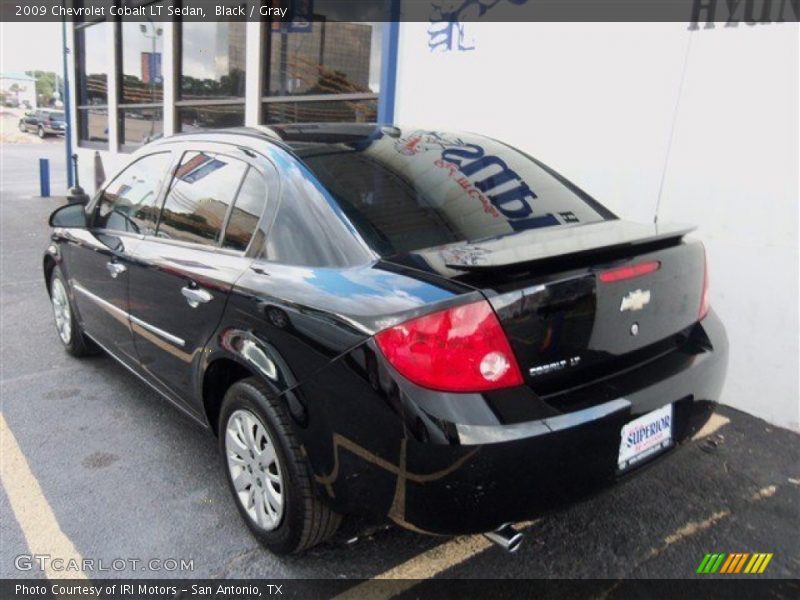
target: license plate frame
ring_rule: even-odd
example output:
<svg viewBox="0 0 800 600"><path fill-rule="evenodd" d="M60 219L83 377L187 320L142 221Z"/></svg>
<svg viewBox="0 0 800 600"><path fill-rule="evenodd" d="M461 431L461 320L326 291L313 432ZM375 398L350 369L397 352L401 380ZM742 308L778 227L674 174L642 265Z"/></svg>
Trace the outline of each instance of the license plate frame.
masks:
<svg viewBox="0 0 800 600"><path fill-rule="evenodd" d="M617 464L618 472L624 472L640 464L647 459L665 451L674 445L673 434L673 426L674 404L670 403L662 407L635 418L624 425L620 431L620 443Z"/></svg>

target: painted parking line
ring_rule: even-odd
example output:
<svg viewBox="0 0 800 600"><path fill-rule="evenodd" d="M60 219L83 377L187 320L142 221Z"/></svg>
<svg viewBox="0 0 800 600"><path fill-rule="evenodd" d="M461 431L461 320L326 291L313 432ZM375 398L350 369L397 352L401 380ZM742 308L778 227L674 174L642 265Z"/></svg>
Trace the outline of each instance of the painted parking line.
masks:
<svg viewBox="0 0 800 600"><path fill-rule="evenodd" d="M443 544L430 549L374 577L370 580L348 589L334 600L381 600L391 598L415 586L422 580L431 578L474 557L494 545L491 541L480 535L458 536ZM538 521L527 521L515 525L516 529L523 531ZM389 585L373 585L374 581L395 580Z"/></svg>
<svg viewBox="0 0 800 600"><path fill-rule="evenodd" d="M726 425L730 423L730 419L718 414L713 414L702 428L694 435L692 439L695 440L701 439L707 437Z"/></svg>
<svg viewBox="0 0 800 600"><path fill-rule="evenodd" d="M48 555L53 558L63 559L64 563L74 560L81 564L82 558L72 543L62 530L44 494L2 413L0 413L0 480L27 543L30 553L36 555ZM87 579L83 572L69 570L53 571L49 560L45 564L45 574L48 578L69 579Z"/></svg>

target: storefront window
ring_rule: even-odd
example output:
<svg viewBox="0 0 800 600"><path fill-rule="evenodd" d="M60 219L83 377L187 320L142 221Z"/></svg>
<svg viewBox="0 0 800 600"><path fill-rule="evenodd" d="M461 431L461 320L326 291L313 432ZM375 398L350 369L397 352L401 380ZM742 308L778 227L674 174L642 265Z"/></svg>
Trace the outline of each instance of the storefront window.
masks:
<svg viewBox="0 0 800 600"><path fill-rule="evenodd" d="M244 125L244 107L246 56L246 22L184 22L181 29L179 95L178 106L178 126L180 131L189 131L203 129L240 126ZM219 4L231 7L242 6L241 0L222 0ZM210 104L209 100L222 101Z"/></svg>
<svg viewBox="0 0 800 600"><path fill-rule="evenodd" d="M371 122L377 120L377 102L381 69L382 23L333 21L314 13L312 20L287 23L271 22L265 24L265 72L263 80L262 122L266 124L309 122Z"/></svg>
<svg viewBox="0 0 800 600"><path fill-rule="evenodd" d="M244 97L245 73L245 44L246 22L184 22L182 29L180 94L182 100L233 98Z"/></svg>
<svg viewBox="0 0 800 600"><path fill-rule="evenodd" d="M268 29L269 52L268 73L264 80L264 96L377 93L378 89L382 27L377 23L356 23L319 21L300 25L274 23Z"/></svg>
<svg viewBox="0 0 800 600"><path fill-rule="evenodd" d="M84 105L108 105L108 78L111 71L111 56L109 50L109 32L110 24L106 22L87 25L77 31L77 39L79 55L79 104Z"/></svg>
<svg viewBox="0 0 800 600"><path fill-rule="evenodd" d="M283 102L264 102L263 107L263 120L265 124L324 122L350 122L367 123L377 121L377 99L372 99L350 101L346 100Z"/></svg>
<svg viewBox="0 0 800 600"><path fill-rule="evenodd" d="M119 122L119 141L123 150L131 150L163 134L163 77L162 73L163 55L163 24L149 21L142 22L124 21L119 25L119 54L121 58Z"/></svg>
<svg viewBox="0 0 800 600"><path fill-rule="evenodd" d="M121 121L120 136L121 143L126 147L135 147L162 136L163 132L163 110L159 104L158 106L139 108L129 108L121 105L119 111Z"/></svg>
<svg viewBox="0 0 800 600"><path fill-rule="evenodd" d="M109 139L108 124L109 126L108 111L106 107L86 108L79 108L78 109L79 141L92 143L107 144Z"/></svg>
<svg viewBox="0 0 800 600"><path fill-rule="evenodd" d="M79 144L94 145L91 143L108 144L108 82L112 67L110 39L110 22L100 22L83 24L76 28L75 38L77 69L77 84Z"/></svg>
<svg viewBox="0 0 800 600"><path fill-rule="evenodd" d="M141 22L130 22L126 21L121 24L122 75L121 87L122 89L121 104L161 103L163 87L162 68L163 44L163 29L161 23Z"/></svg>
<svg viewBox="0 0 800 600"><path fill-rule="evenodd" d="M194 107L190 106L183 106L178 108L178 116L180 131L188 132L207 129L211 129L244 126L244 105L238 104L232 105L207 105Z"/></svg>

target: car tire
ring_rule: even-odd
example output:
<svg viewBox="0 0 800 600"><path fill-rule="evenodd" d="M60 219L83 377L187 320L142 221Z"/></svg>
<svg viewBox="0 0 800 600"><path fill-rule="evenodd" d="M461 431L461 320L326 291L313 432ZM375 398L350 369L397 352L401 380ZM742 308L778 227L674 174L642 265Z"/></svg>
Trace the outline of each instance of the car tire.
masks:
<svg viewBox="0 0 800 600"><path fill-rule="evenodd" d="M24 123L25 122L20 121L19 126L19 130L22 132L26 132L27 129Z"/></svg>
<svg viewBox="0 0 800 600"><path fill-rule="evenodd" d="M219 443L229 486L238 509L249 528L262 545L274 554L283 555L299 552L318 544L332 536L341 522L341 516L330 509L316 494L311 470L293 430L288 416L280 401L260 379L252 377L240 381L231 386L225 396L220 412L219 429Z"/></svg>
<svg viewBox="0 0 800 600"><path fill-rule="evenodd" d="M44 139L46 136L46 134L44 128L41 126L39 126L37 132L38 136L40 139Z"/></svg>
<svg viewBox="0 0 800 600"><path fill-rule="evenodd" d="M57 265L52 272L50 282L50 290L51 304L54 314L58 336L66 351L74 357L83 357L98 353L98 347L86 337L80 325L75 317L75 312L68 291L68 285L59 267Z"/></svg>

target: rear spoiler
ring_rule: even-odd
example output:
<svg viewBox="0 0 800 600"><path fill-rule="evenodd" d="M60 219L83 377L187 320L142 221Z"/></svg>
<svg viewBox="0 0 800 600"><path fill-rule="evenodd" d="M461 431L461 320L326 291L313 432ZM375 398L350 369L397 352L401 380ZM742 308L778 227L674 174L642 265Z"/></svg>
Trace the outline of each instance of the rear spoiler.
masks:
<svg viewBox="0 0 800 600"><path fill-rule="evenodd" d="M592 255L606 256L635 252L638 247L662 245L678 241L697 227L689 225L671 224L654 224L646 225L616 219L591 224L532 230L479 241L447 245L418 252L422 256L435 253L443 260L446 267L460 271L481 271L489 269L501 269L557 260L582 258Z"/></svg>

